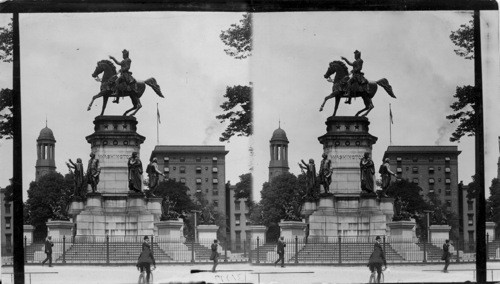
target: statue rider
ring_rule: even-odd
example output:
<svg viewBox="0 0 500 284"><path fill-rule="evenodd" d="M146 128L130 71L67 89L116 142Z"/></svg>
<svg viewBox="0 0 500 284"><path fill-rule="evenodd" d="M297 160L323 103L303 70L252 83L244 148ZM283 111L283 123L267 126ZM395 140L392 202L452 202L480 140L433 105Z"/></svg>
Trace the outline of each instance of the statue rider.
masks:
<svg viewBox="0 0 500 284"><path fill-rule="evenodd" d="M116 64L121 66L119 71L120 75L117 78L115 82L115 92L110 96L116 96L116 98L113 102L118 104L119 100L119 95L118 97L119 92L124 90L128 88L135 91L134 88L136 81L132 76L132 72L130 72L131 63L131 59L129 57L129 52L125 48L122 52L123 60L120 62L116 60L112 55L108 57L113 60ZM125 83L126 87L124 89L120 83Z"/></svg>
<svg viewBox="0 0 500 284"><path fill-rule="evenodd" d="M363 61L361 58L361 54L357 49L354 53L355 59L352 63L344 57L341 57L347 64L353 67L352 72L351 70L352 76L348 81L348 86L346 95L347 97L346 104L351 104L351 99L355 94L361 85L365 84L366 80L363 75L365 73L361 72L363 65Z"/></svg>

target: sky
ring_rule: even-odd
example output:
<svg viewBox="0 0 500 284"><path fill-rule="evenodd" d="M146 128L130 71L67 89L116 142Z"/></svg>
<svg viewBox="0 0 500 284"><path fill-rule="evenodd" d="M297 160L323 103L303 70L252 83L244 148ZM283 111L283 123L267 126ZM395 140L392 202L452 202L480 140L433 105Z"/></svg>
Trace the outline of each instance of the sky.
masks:
<svg viewBox="0 0 500 284"><path fill-rule="evenodd" d="M36 141L40 131L46 124L53 130L56 141L56 164L58 172L67 173L66 160L80 157L86 162L91 148L84 138L93 132L93 120L100 112L102 100L96 100L91 111L86 110L92 96L98 93L99 85L91 76L98 61L112 55L119 59L124 48L130 51L133 76L140 80L155 76L166 98L160 99L149 87L141 99L143 107L137 114L139 133L147 138L141 149L142 160L147 160L156 143L156 104L161 109L160 140L161 145L225 145L229 153L226 157L226 179L235 184L252 166L254 177L254 198L259 199L262 185L268 179L269 141L278 124L286 131L289 141L289 164L291 173L300 174L297 164L301 159L321 160L322 146L316 139L325 133L325 121L333 112L334 101L328 101L323 112L318 112L323 98L330 94L332 85L323 78L329 63L343 56L352 61L354 49L361 50L364 62L363 71L368 80L388 79L397 98L390 98L381 87L374 98L375 109L369 114L370 133L379 139L373 147L373 160L378 164L389 144L389 103L393 112L392 145L457 145L461 153L459 157L459 180L469 183L474 172L474 138L464 137L460 143L449 143L449 138L457 124L450 124L445 116L452 113L450 107L456 87L474 83L473 62L456 55L448 34L471 19L471 13L447 11L379 12L358 12L258 13L253 16L253 54L251 59L237 60L225 54L218 34L241 19L241 13L210 13L163 12L147 13L25 14L20 15L23 148L23 189L27 190L29 183L35 179ZM499 148L500 124L496 123L500 105L498 78L498 11L481 12L485 133L485 180L488 187L492 178L496 177ZM216 121L227 85L246 85L251 81L254 87L254 136L249 138L233 137L230 143L221 143L217 139L226 126ZM12 175L12 141L0 139L0 155L3 159L0 170L0 186L5 186ZM12 64L0 63L0 87L12 87ZM122 99L119 105L108 103L106 114L119 115L132 106L129 99ZM352 115L363 107L362 100L356 99L350 107L342 102L337 115ZM0 26L6 26L11 15L0 14ZM253 157L247 151L251 144L253 148Z"/></svg>
<svg viewBox="0 0 500 284"><path fill-rule="evenodd" d="M233 137L228 144L218 141L227 124L222 124L214 117L221 112L220 107L227 86L249 85L249 61L234 59L224 52L225 46L219 38L220 33L242 18L242 13L195 13L171 12L167 13L102 13L72 14L20 14L23 165L23 188L27 191L30 182L35 180L36 142L40 132L47 125L53 132L56 140L55 151L57 171L63 174L68 173L67 160L80 158L87 163L91 149L85 137L93 133L93 119L101 113L102 99L95 100L91 110L87 111L91 98L99 92L100 84L91 77L97 62L111 55L121 60L123 48L129 50L132 61L131 71L137 80L144 80L153 76L160 86L165 98L159 98L149 86L140 100L143 106L136 115L138 122L138 133L147 138L141 148L140 157L146 165L150 155L157 143L157 103L160 112L159 141L161 145L224 145L229 152L226 156L226 180L236 183L241 175L249 172L249 137ZM108 102L105 114L120 115L132 106L129 98L124 98L119 105ZM12 162L5 159L2 164L5 169L0 170L0 186L6 186L12 174ZM8 87L12 85L11 64L2 64L0 73L11 75L0 80L1 87ZM0 140L0 157L12 156L12 141ZM2 15L0 26L5 26L9 17Z"/></svg>
<svg viewBox="0 0 500 284"><path fill-rule="evenodd" d="M393 100L380 86L373 100L374 108L368 116L370 123L370 133L379 139L373 147L372 157L377 167L390 143L389 103L393 112L392 145L459 145L459 179L467 184L474 173L474 139L466 137L459 143L449 143L449 138L457 124L452 124L444 117L452 113L450 106L457 86L474 84L473 60L464 60L453 52L455 47L449 38L450 32L471 19L471 13L422 11L418 12L337 12L293 13L259 13L254 16L254 48L251 66L254 85L255 113L254 158L255 182L258 189L268 180L269 142L273 132L280 125L287 135L290 172L300 175L299 160L312 158L319 164L323 149L317 138L326 133L325 120L333 114L334 100L328 101L323 112L318 112L324 97L331 93L332 84L323 78L330 62L345 57L353 62L355 50L359 50L364 61L363 70L367 79L374 81L387 77L397 98ZM496 116L500 107L498 96L498 12L482 13L483 48L486 118L486 183L489 187L491 179L496 176L496 168L499 155L497 138L500 132ZM355 99L350 106L341 101L337 116L351 116L364 107L362 99Z"/></svg>

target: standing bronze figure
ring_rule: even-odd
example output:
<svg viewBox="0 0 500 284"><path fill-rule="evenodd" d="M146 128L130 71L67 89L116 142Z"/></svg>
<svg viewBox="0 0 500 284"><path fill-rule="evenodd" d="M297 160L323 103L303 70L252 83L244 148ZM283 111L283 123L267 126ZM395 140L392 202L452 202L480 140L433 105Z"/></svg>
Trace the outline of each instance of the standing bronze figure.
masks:
<svg viewBox="0 0 500 284"><path fill-rule="evenodd" d="M138 156L137 152L133 152L131 157L129 158L128 163L128 168L129 188L130 190L136 192L141 193L142 191L142 179L141 179L143 171L142 163Z"/></svg>
<svg viewBox="0 0 500 284"><path fill-rule="evenodd" d="M380 175L381 173L382 180L382 184L381 186L382 190L380 196L383 197L388 197L386 193L389 186L390 186L391 180L391 176L396 176L396 174L395 173L391 171L389 161L391 160L388 158L386 158L381 166L379 170Z"/></svg>
<svg viewBox="0 0 500 284"><path fill-rule="evenodd" d="M329 63L329 67L324 77L327 81L333 83L331 95L326 96L319 110L322 111L326 102L331 98L335 98L335 106L333 116L335 116L339 105L340 99L345 97L349 98L347 103L350 103L352 97L362 97L365 107L354 115L357 116L366 111L362 116L366 116L374 107L372 100L379 86L383 87L384 89L391 97L396 98L387 79L383 78L375 82L366 80L361 71L363 63L360 57L361 55L359 52L359 59L357 59L352 63L342 57L348 64L353 66L352 76L349 80L349 74L347 66L342 61L333 61ZM335 73L334 79L329 78Z"/></svg>
<svg viewBox="0 0 500 284"><path fill-rule="evenodd" d="M309 159L309 163L307 165L302 159L301 162L302 164L299 163L299 167L300 167L302 172L304 173L304 169L306 171L307 189L306 196L312 196L315 190L316 185L317 185L315 164L313 159Z"/></svg>
<svg viewBox="0 0 500 284"><path fill-rule="evenodd" d="M360 168L361 190L370 193L374 193L374 179L375 169L374 164L371 158L370 157L370 153L366 152L360 162Z"/></svg>
<svg viewBox="0 0 500 284"><path fill-rule="evenodd" d="M147 167L146 170L147 175L148 173L148 189L149 187L148 194L149 192L148 197L154 197L153 191L155 190L159 183L159 175L164 176L164 174L159 171L157 162L157 158L153 158L150 163Z"/></svg>
<svg viewBox="0 0 500 284"><path fill-rule="evenodd" d="M100 169L99 164L99 160L95 158L95 154L91 152L90 157L90 159L88 163L87 172L87 183L91 185L92 191L92 193L97 193L97 185L99 182Z"/></svg>
<svg viewBox="0 0 500 284"><path fill-rule="evenodd" d="M74 175L74 191L73 196L76 197L81 197L84 186L84 167L80 158L77 158L77 160L76 164L70 159L69 158L69 163L66 163L69 169Z"/></svg>
<svg viewBox="0 0 500 284"><path fill-rule="evenodd" d="M133 105L133 107L126 111L123 115L125 116L130 113L132 117L142 106L139 98L143 95L146 85L152 88L159 97L164 97L159 86L154 78L152 77L143 81L136 81L131 75L130 69L131 61L128 57L128 51L124 53L124 60L119 63L116 59L112 58L120 67L121 77L117 76L116 68L112 62L108 60L103 60L99 61L92 75L96 81L101 82L100 92L93 97L87 109L89 111L91 108L94 101L103 96L103 102L101 116L104 114L109 97L130 97ZM101 79L97 76L103 72L103 75ZM121 84L121 82L125 82L125 84Z"/></svg>
<svg viewBox="0 0 500 284"><path fill-rule="evenodd" d="M325 193L329 193L329 187L331 183L331 178L333 170L331 168L331 161L328 157L326 153L323 153L320 167L319 176L320 185L322 185Z"/></svg>

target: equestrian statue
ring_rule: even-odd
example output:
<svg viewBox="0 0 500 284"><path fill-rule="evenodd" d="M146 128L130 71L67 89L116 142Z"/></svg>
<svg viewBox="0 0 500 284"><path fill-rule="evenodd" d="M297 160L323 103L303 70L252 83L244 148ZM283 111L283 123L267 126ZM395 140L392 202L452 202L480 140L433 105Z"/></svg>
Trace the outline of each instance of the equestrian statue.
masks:
<svg viewBox="0 0 500 284"><path fill-rule="evenodd" d="M333 83L332 92L330 95L326 96L319 110L322 111L325 104L330 98L335 98L335 106L333 115L335 117L339 104L341 98L347 98L346 104L351 104L351 97L361 97L366 107L357 112L355 116L358 116L365 111L367 111L361 116L365 116L374 108L372 100L379 86L383 87L391 97L396 98L387 79L383 78L375 82L366 80L362 71L363 61L361 58L361 53L357 50L354 52L355 56L355 61L351 62L344 57L341 58L349 65L353 67L351 72L352 76L350 78L347 66L341 61L334 61L329 63L329 67L324 77L329 82ZM335 73L335 76L333 80L329 77Z"/></svg>
<svg viewBox="0 0 500 284"><path fill-rule="evenodd" d="M90 110L93 103L97 98L103 97L103 102L101 116L104 114L109 97L113 97L117 98L113 102L118 103L120 97L130 97L133 107L126 111L122 116L126 116L129 112L132 117L142 106L140 100L140 98L143 94L147 85L153 89L157 95L163 98L164 97L159 86L154 78L150 78L144 81L136 81L132 76L132 72L130 72L131 61L127 50L122 50L123 59L121 62L116 60L113 56L109 57L118 65L120 65L120 76L117 75L116 68L112 62L108 60L103 60L99 61L92 75L96 81L101 82L100 92L92 98L87 110ZM97 77L103 72L102 78Z"/></svg>

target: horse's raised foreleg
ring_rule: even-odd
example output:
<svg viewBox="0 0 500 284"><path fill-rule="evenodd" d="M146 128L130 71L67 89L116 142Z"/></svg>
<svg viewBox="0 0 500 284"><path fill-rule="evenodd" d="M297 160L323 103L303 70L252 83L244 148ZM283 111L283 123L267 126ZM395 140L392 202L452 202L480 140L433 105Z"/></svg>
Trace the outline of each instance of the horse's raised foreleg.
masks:
<svg viewBox="0 0 500 284"><path fill-rule="evenodd" d="M319 111L321 112L323 109L326 102L330 99L334 97L335 97L333 91L330 95L326 96L321 106Z"/></svg>
<svg viewBox="0 0 500 284"><path fill-rule="evenodd" d="M87 109L87 111L90 111L93 103L96 99L102 97L104 95L104 91L102 91L97 94L98 95L93 96L91 101Z"/></svg>

